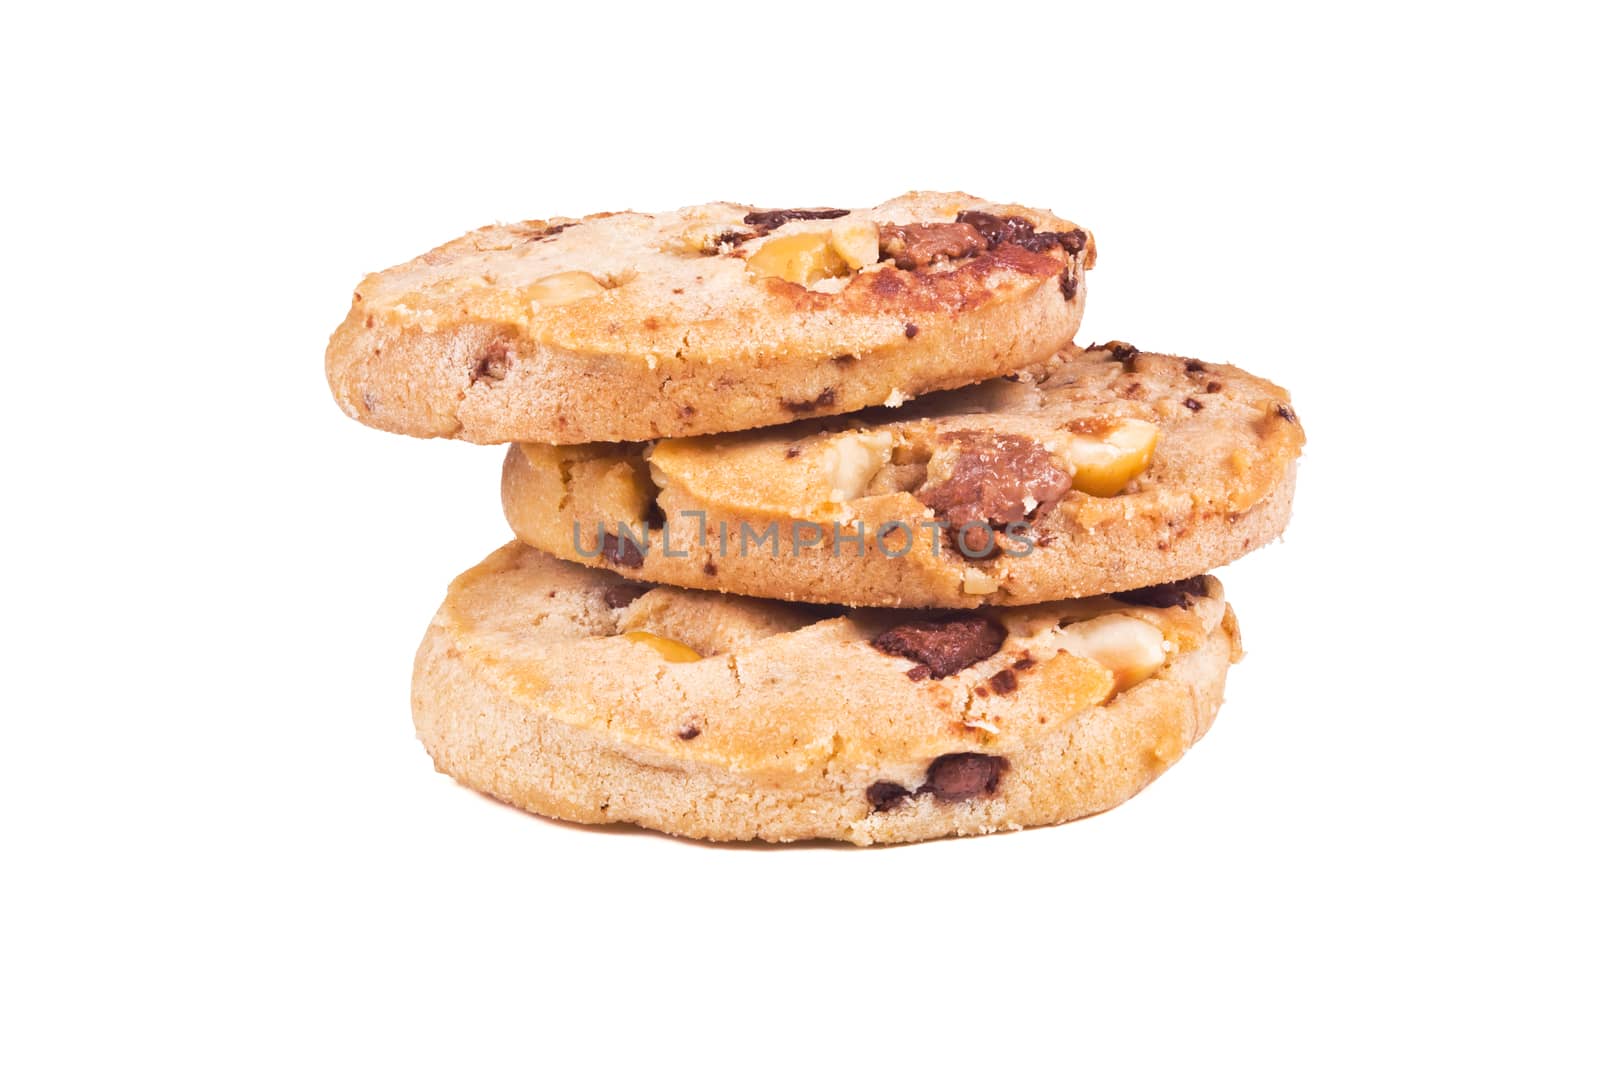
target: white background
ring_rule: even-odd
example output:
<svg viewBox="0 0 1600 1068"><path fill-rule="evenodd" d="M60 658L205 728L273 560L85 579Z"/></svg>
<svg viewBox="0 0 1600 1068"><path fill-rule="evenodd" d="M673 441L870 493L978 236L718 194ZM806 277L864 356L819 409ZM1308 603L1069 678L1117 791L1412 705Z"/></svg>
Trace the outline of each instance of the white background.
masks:
<svg viewBox="0 0 1600 1068"><path fill-rule="evenodd" d="M1596 723L1592 534L1596 246L1595 63L1577 5L1334 5L1217 11L1005 5L557 6L421 8L19 7L4 31L5 557L3 1004L0 1049L8 1063L676 1063L1307 1061L1594 1063ZM706 847L639 832L571 829L487 802L436 775L410 730L410 656L449 579L508 537L498 509L499 449L381 435L340 416L322 381L322 351L359 278L488 221L736 199L768 206L872 204L910 188L954 189L1048 207L1096 231L1101 251L1082 336L1239 364L1289 385L1310 438L1289 538L1222 572L1249 646L1213 735L1152 789L1111 814L1061 828L892 849Z"/></svg>

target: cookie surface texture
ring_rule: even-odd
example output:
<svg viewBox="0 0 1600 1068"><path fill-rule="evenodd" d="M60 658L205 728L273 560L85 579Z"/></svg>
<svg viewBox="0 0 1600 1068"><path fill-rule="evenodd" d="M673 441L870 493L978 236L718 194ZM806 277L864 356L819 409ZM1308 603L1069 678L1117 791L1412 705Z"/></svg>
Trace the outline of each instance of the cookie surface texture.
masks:
<svg viewBox="0 0 1600 1068"><path fill-rule="evenodd" d="M630 823L672 834L717 840L837 838L862 845L986 833L1065 821L1114 807L1148 785L1206 732L1221 701L1225 672L1239 654L1238 632L1217 580L1204 576L1111 598L957 613L827 610L626 581L511 543L456 579L417 653L413 690L415 728L438 769L474 789L538 814L585 823Z"/></svg>
<svg viewBox="0 0 1600 1068"><path fill-rule="evenodd" d="M1094 260L1093 236L1049 212L952 193L912 193L870 209L768 209L722 202L658 214L629 212L486 227L364 280L326 352L326 372L334 396L347 415L383 430L481 443L635 441L744 429L862 408L898 398L983 381L1039 361L1071 340L1082 316L1085 272Z"/></svg>
<svg viewBox="0 0 1600 1068"><path fill-rule="evenodd" d="M1069 350L1018 375L846 416L740 433L627 445L511 446L503 470L501 498L517 537L554 555L647 581L778 599L854 605L966 608L1087 596L1178 580L1225 564L1279 536L1288 521L1303 433L1285 390L1236 368L1113 345Z"/></svg>

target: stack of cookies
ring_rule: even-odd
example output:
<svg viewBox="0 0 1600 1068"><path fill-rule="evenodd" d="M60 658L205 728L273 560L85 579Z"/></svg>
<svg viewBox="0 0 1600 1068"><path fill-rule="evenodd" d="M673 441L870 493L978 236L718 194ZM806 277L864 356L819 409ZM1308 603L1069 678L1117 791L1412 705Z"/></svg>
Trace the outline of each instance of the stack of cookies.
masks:
<svg viewBox="0 0 1600 1068"><path fill-rule="evenodd" d="M454 580L418 651L412 696L416 730L440 770L477 790L538 813L586 823L626 822L697 838L901 842L1058 823L1117 806L1171 766L1210 726L1240 647L1234 616L1210 570L1276 538L1287 522L1303 434L1283 389L1226 364L1143 352L1124 342L1075 347L1095 245L1088 231L1044 211L956 194L913 193L870 209L763 210L721 202L662 214L621 213L486 227L363 281L326 354L330 387L348 415L383 430L508 446L501 489L515 540Z"/></svg>

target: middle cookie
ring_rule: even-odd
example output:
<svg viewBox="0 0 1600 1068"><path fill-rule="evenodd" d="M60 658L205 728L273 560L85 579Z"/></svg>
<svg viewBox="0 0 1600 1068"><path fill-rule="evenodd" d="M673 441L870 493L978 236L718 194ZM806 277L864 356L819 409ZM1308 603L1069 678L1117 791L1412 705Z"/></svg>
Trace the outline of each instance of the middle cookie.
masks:
<svg viewBox="0 0 1600 1068"><path fill-rule="evenodd" d="M851 605L952 607L1034 603L1146 587L1209 571L1277 537L1287 522L1303 435L1285 390L1233 367L1147 353L1118 343L1068 351L1028 372L882 409L754 431L635 444L512 445L504 465L502 495L507 518L520 540L557 556L654 582L770 598Z"/></svg>

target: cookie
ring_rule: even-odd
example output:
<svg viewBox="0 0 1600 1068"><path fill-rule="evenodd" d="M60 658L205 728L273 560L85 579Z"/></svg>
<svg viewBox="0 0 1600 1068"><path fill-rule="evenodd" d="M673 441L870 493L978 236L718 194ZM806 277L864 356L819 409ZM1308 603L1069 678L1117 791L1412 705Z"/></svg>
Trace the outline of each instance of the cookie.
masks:
<svg viewBox="0 0 1600 1068"><path fill-rule="evenodd" d="M332 392L347 415L377 428L424 437L451 437L478 443L632 441L729 431L860 409L894 398L981 381L1037 362L1070 341L1083 315L1083 273L1094 261L1094 244L1088 232L1047 212L955 194L912 193L871 209L762 209L720 202L661 214L624 213L486 227L364 280L327 350L326 369Z"/></svg>
<svg viewBox="0 0 1600 1068"><path fill-rule="evenodd" d="M1027 604L1157 584L1208 571L1274 539L1287 525L1303 433L1285 390L1230 366L1149 353L1117 343L1071 350L1024 374L855 415L742 433L635 445L511 446L503 470L502 494L506 515L519 538L555 555L649 581L781 599L859 605L971 608L982 604Z"/></svg>
<svg viewBox="0 0 1600 1068"><path fill-rule="evenodd" d="M422 642L415 664L413 704L417 733L440 771L481 792L536 813L584 823L631 823L677 835L719 840L836 838L860 844L902 842L1058 823L1114 807L1154 780L1206 732L1221 701L1226 670L1240 655L1237 629L1217 580L1205 576L1113 597L974 612L839 611L630 582L511 543L456 579Z"/></svg>

